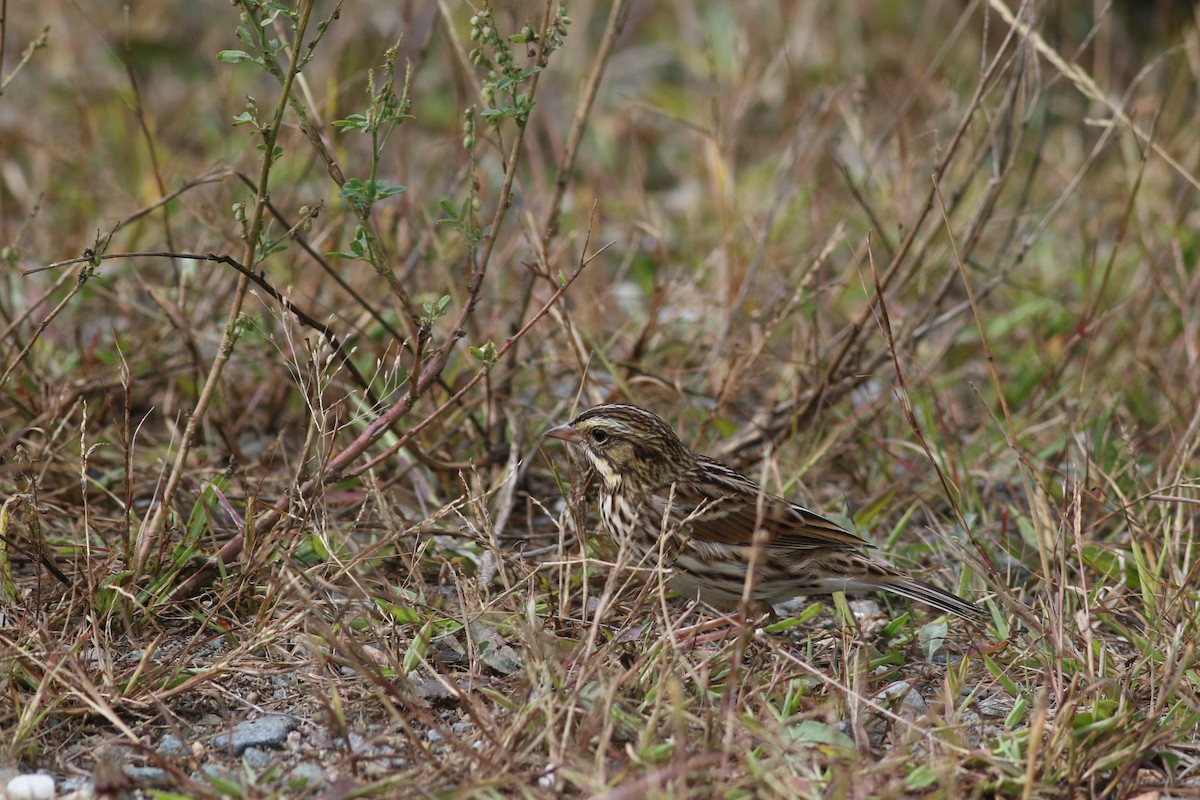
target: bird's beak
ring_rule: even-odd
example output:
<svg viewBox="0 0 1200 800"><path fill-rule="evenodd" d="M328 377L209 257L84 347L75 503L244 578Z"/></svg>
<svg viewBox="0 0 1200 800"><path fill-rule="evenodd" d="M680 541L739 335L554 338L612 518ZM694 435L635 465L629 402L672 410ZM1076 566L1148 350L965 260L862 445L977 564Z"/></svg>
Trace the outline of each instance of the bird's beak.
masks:
<svg viewBox="0 0 1200 800"><path fill-rule="evenodd" d="M546 437L558 439L574 444L580 444L583 440L579 433L567 424L563 424L547 430L544 436Z"/></svg>

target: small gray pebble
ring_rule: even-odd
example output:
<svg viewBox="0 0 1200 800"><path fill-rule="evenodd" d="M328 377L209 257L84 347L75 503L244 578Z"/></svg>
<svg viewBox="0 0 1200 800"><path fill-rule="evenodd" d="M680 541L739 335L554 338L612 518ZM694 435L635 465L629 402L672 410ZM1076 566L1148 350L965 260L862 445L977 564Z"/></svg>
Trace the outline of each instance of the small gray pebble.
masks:
<svg viewBox="0 0 1200 800"><path fill-rule="evenodd" d="M161 739L160 743L156 749L159 754L168 755L182 753L184 749L184 743L178 737L173 734L167 734Z"/></svg>
<svg viewBox="0 0 1200 800"><path fill-rule="evenodd" d="M142 766L136 766L132 767L128 767L124 770L124 774L130 778L140 783L162 784L168 782L168 777L166 771L158 767Z"/></svg>
<svg viewBox="0 0 1200 800"><path fill-rule="evenodd" d="M300 783L304 786L310 786L321 782L324 778L324 772L322 768L314 763L306 762L298 765L290 772L290 780L294 783Z"/></svg>
<svg viewBox="0 0 1200 800"><path fill-rule="evenodd" d="M297 719L288 715L269 715L256 719L237 723L233 728L231 734L223 733L214 737L213 746L218 749L231 749L235 756L241 756L247 748L252 746L277 748L283 745L288 734L298 726Z"/></svg>
<svg viewBox="0 0 1200 800"><path fill-rule="evenodd" d="M78 792L83 793L82 796L90 797L94 795L94 783L90 777L82 776L73 776L65 778L58 784L57 788L60 795L66 795Z"/></svg>
<svg viewBox="0 0 1200 800"><path fill-rule="evenodd" d="M270 765L274 760L271 755L264 750L256 747L247 747L242 754L244 763L253 768L261 768Z"/></svg>

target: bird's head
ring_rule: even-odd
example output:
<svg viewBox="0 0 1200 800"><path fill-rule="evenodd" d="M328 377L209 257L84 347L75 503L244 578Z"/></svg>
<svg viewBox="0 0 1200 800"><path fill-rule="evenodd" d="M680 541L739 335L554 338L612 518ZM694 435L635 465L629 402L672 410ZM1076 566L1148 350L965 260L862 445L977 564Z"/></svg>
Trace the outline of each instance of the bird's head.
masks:
<svg viewBox="0 0 1200 800"><path fill-rule="evenodd" d="M651 412L633 405L615 403L594 406L566 423L551 429L544 435L574 444L583 452L609 489L622 485L634 490L649 491L672 483L694 465L696 458L663 419Z"/></svg>

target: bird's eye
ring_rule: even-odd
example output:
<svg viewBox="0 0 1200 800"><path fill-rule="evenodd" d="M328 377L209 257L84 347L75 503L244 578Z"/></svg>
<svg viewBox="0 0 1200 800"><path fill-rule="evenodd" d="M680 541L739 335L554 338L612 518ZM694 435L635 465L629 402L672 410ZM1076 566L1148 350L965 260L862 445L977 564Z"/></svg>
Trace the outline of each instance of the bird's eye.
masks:
<svg viewBox="0 0 1200 800"><path fill-rule="evenodd" d="M608 438L607 432L601 429L593 429L590 434L592 439L595 444L600 445L604 444Z"/></svg>

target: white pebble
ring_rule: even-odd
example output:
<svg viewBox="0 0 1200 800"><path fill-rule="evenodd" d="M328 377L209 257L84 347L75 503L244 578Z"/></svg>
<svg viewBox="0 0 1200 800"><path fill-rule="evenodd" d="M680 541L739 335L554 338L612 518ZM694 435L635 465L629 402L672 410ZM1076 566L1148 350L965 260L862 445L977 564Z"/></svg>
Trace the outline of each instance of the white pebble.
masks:
<svg viewBox="0 0 1200 800"><path fill-rule="evenodd" d="M9 800L52 800L55 796L55 781L52 776L44 774L27 774L16 776L9 781L6 788Z"/></svg>

